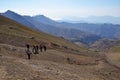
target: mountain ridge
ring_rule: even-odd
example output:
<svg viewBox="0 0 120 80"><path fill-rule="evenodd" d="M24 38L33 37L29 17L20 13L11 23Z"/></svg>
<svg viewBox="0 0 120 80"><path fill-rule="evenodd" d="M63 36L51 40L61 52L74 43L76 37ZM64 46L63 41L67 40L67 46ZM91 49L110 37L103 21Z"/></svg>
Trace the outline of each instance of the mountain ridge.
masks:
<svg viewBox="0 0 120 80"><path fill-rule="evenodd" d="M32 17L30 16L22 16L18 14L15 15L18 15L26 20L28 21L26 22L29 22L33 24L34 26L31 27L34 29L34 27L38 29L36 30L39 30L56 36L62 37L69 40L73 42L77 41L86 40L83 38L85 37L86 39L87 35L89 38L98 37L97 35L90 34L80 30L74 29L70 29L65 27L66 25L59 23L48 18L42 15ZM8 18L12 17L10 18L17 21L19 22L22 20L19 21L19 20L20 19L16 20L17 19L15 17L11 16ZM90 43L90 41L85 42L85 41L84 42L85 44L88 43ZM7 14L4 15L4 13L2 14L5 16L8 17L8 16L5 15ZM99 38L96 38L97 41ZM23 25L24 23L21 22ZM75 40L72 39L76 38L75 39ZM15 19L14 19L12 18L15 18ZM35 18L36 17L38 18ZM79 33L76 33L77 32Z"/></svg>
<svg viewBox="0 0 120 80"><path fill-rule="evenodd" d="M86 23L73 23L61 22L57 22L43 15L31 16L33 17L29 16L22 16L18 14L20 16L28 22L32 24L33 25L32 28L36 28L37 30L41 31L57 36L62 37L69 40L73 42L77 41L78 43L78 40L81 44L81 42L88 45L95 42L96 41L97 41L102 38L117 39L119 39L120 37L119 33L120 27L120 25L109 24L107 23L102 24ZM4 13L3 14L4 16L8 17L5 15L4 14ZM25 23L20 22L23 24Z"/></svg>
<svg viewBox="0 0 120 80"><path fill-rule="evenodd" d="M105 23L116 24L120 24L120 17L108 16L91 16L87 17L67 17L57 21L62 22L78 23L93 23L98 24Z"/></svg>
<svg viewBox="0 0 120 80"><path fill-rule="evenodd" d="M6 11L5 13L1 13L1 15L5 16L13 20L18 22L31 28L36 29L34 25L25 19L25 18L18 14L10 10Z"/></svg>
<svg viewBox="0 0 120 80"><path fill-rule="evenodd" d="M84 47L83 46L79 44L79 46L74 44L69 41L64 39L64 38L57 37L43 32L32 29L26 26L6 17L0 15L0 76L1 80L19 80L17 79L24 80L40 80L38 79L47 80L71 80L69 79L76 80L113 80L111 79L119 80L120 78L120 66L119 62L120 56L118 52L118 54L114 53L108 54L110 53L94 52L94 51ZM46 44L47 48L47 52L40 52L39 50L39 54L31 54L31 59L27 61L27 57L25 52L26 46L24 45L29 44L30 44L30 51L32 51L33 44L34 45L39 45L42 43ZM117 44L117 43L118 42L114 43ZM119 47L116 48L119 49Z"/></svg>
<svg viewBox="0 0 120 80"><path fill-rule="evenodd" d="M72 50L72 49L77 50L82 50L82 48L84 52L85 48L81 45L81 49L80 46L78 46L62 38L51 35L43 32L37 31L33 29L28 28L28 27L14 21L6 17L0 15L0 38L1 36L0 41L0 43L11 44L9 45L19 46L23 46L23 47L28 43L32 45L40 44L41 42L45 43L50 47L62 48L64 49L65 47Z"/></svg>

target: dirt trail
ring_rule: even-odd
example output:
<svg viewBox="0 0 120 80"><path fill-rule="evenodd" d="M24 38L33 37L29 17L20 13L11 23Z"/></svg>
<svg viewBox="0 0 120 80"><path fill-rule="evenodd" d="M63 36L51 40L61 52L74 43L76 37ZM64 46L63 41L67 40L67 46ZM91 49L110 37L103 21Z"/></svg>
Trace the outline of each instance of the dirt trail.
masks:
<svg viewBox="0 0 120 80"><path fill-rule="evenodd" d="M0 80L120 80L120 70L108 64L103 60L93 57L78 55L66 53L55 50L49 50L46 52L41 53L37 55L32 55L32 59L28 61L24 52L24 49L19 47L2 45L1 47L0 45L0 78L1 78Z"/></svg>

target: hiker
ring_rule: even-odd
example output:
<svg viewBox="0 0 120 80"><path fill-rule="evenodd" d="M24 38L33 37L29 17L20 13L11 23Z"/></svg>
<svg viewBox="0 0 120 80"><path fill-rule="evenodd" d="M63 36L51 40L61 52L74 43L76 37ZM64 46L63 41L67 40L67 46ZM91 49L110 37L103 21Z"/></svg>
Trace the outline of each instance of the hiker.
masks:
<svg viewBox="0 0 120 80"><path fill-rule="evenodd" d="M30 47L30 45L28 44L26 44L27 49L31 48Z"/></svg>
<svg viewBox="0 0 120 80"><path fill-rule="evenodd" d="M40 46L40 51L42 52L44 48L44 51L48 50L47 49L46 45L42 43Z"/></svg>
<svg viewBox="0 0 120 80"><path fill-rule="evenodd" d="M47 48L46 49L46 45L43 46L44 50L45 52Z"/></svg>
<svg viewBox="0 0 120 80"><path fill-rule="evenodd" d="M34 54L39 54L38 50L38 46L35 46L34 44L32 51Z"/></svg>
<svg viewBox="0 0 120 80"><path fill-rule="evenodd" d="M29 49L25 50L27 54L29 61L30 59L30 57L31 53Z"/></svg>
<svg viewBox="0 0 120 80"><path fill-rule="evenodd" d="M26 45L27 49L25 50L29 60L30 60L30 56L31 54L30 49L29 51L30 45L28 44Z"/></svg>
<svg viewBox="0 0 120 80"><path fill-rule="evenodd" d="M33 54L35 54L35 47L34 44L32 50Z"/></svg>
<svg viewBox="0 0 120 80"><path fill-rule="evenodd" d="M40 50L42 53L42 46L40 44Z"/></svg>
<svg viewBox="0 0 120 80"><path fill-rule="evenodd" d="M36 47L35 51L36 49L36 54L39 54L39 49L38 45L34 46Z"/></svg>

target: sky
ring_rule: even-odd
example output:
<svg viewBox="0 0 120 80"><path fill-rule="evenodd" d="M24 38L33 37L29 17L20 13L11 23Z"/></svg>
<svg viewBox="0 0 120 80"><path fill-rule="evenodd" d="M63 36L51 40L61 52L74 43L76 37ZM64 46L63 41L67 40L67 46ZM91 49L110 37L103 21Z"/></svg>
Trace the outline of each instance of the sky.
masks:
<svg viewBox="0 0 120 80"><path fill-rule="evenodd" d="M120 17L120 0L1 0L0 3L0 12L4 12L8 10L11 10L22 15L31 15L31 16L40 14L40 15L42 14L53 19L57 20L62 19L66 17L81 17L98 16L109 16Z"/></svg>

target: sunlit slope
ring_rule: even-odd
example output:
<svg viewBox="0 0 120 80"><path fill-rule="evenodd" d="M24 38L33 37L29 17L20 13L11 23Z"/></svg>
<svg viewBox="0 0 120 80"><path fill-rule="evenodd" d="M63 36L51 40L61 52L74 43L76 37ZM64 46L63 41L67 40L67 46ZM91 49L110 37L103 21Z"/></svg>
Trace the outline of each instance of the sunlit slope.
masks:
<svg viewBox="0 0 120 80"><path fill-rule="evenodd" d="M11 45L20 46L26 46L24 45L28 43L32 45L35 44L39 44L43 42L47 44L51 47L63 48L68 49L80 50L82 51L86 50L86 49L82 47L82 44L81 47L78 46L64 39L54 36L38 31L31 29L12 20L2 16L0 16L0 43L11 44Z"/></svg>
<svg viewBox="0 0 120 80"><path fill-rule="evenodd" d="M116 47L112 47L110 50L110 51L118 53L120 53L120 46L114 46Z"/></svg>

